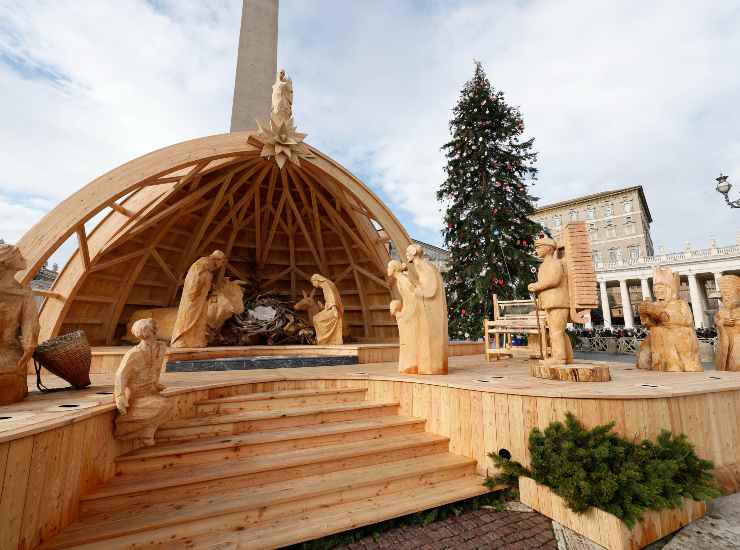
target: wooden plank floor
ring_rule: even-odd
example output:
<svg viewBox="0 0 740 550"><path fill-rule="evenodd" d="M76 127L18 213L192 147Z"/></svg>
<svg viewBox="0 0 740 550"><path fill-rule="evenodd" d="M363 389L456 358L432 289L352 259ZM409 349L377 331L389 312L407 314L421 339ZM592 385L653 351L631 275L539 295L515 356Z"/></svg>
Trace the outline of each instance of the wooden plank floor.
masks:
<svg viewBox="0 0 740 550"><path fill-rule="evenodd" d="M194 416L170 420L157 431L157 445L124 454L116 459L116 475L101 487L81 498L79 520L42 544L42 549L79 548L192 548L237 547L271 549L486 493L482 477L476 474L476 460L449 453L449 438L423 431L423 419L400 416L398 403L368 401L365 390L340 388L317 390L282 390L208 399L195 403ZM237 406L237 412L213 407L225 404Z"/></svg>
<svg viewBox="0 0 740 550"><path fill-rule="evenodd" d="M395 363L378 363L359 365L261 370L178 373L164 373L161 380L167 387L166 393L172 395L200 388L217 388L242 383L288 380L330 379L351 380L363 379L409 382L499 394L570 399L657 399L669 397L699 395L740 389L740 372L718 371L711 370L697 373L672 373L643 371L624 363L608 363L613 381L604 383L579 383L537 379L530 376L527 359L517 358L486 362L484 355L450 357L449 375L443 376L398 374ZM35 391L35 377L29 376L28 383L31 393L27 399L19 403L0 407L0 443L97 414L104 410L113 410L112 391L112 375L91 375L93 385L83 390L45 394ZM64 387L67 383L45 372L44 383L50 387Z"/></svg>
<svg viewBox="0 0 740 550"><path fill-rule="evenodd" d="M93 385L84 390L44 394L35 391L23 402L0 408L0 470L5 466L0 508L15 512L0 532L0 547L15 547L22 541L45 541L86 514L116 513L142 496L134 487L152 489L149 504L166 507L173 492L193 503L205 497L217 519L201 518L216 531L192 531L192 544L234 546L236 539L248 549L269 540L278 545L347 529L382 518L405 514L424 503L441 504L442 487L449 502L480 492L479 477L462 483L445 477L470 467L481 477L491 465L487 453L506 449L526 464L530 460L526 442L530 431L573 412L588 426L614 421L617 432L624 437L655 438L662 428L687 435L701 457L714 461L716 477L725 491L740 488L740 431L733 420L740 409L740 373L709 371L701 373L664 373L639 371L625 364L610 364L613 381L605 383L556 382L529 377L528 362L516 359L487 363L482 355L451 357L449 376L399 376L394 363L288 369L164 374L162 379L173 402L174 420L162 433L185 430L170 441L162 440L155 449L138 450L113 439L112 375L92 375ZM341 469L354 469L368 477L374 466L388 473L383 456L412 463L427 464L427 456L446 456L448 441L450 453L472 461L472 467L455 461L433 473L423 468L388 485L398 492L385 493L383 483L353 486L352 505L336 504L349 496L342 491L316 492L307 500L325 509L320 523L311 512L281 500L279 485L263 495L271 512L288 511L292 521L262 516L259 527L248 530L255 538L244 541L238 517L256 518L260 514L238 495L231 495L223 508L219 499L240 484L255 492L258 480L289 484L299 476L309 486L339 487L345 481ZM167 523L157 535L181 535L182 525ZM220 421L193 420L183 424L184 419L213 414L225 417ZM147 543L149 534L129 533L131 544ZM45 374L43 379L48 386L64 386L65 382ZM266 457L279 457L280 470L273 474ZM181 477L163 471L179 468L190 473ZM151 475L158 472L158 485L147 485ZM355 406L372 400L382 405ZM88 548L109 547L93 542ZM290 410L283 419L278 409ZM321 444L329 453L314 450Z"/></svg>

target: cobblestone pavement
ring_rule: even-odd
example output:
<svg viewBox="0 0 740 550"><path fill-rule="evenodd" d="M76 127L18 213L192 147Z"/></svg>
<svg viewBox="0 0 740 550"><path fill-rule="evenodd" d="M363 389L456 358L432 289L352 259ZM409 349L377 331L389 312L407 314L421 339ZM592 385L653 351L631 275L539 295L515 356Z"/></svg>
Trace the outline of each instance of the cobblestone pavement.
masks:
<svg viewBox="0 0 740 550"><path fill-rule="evenodd" d="M664 550L690 550L700 548L704 550L731 550L740 548L740 493L718 498L711 502L706 515L688 526L675 535L672 540L665 545Z"/></svg>
<svg viewBox="0 0 740 550"><path fill-rule="evenodd" d="M424 526L403 526L380 534L375 538L370 536L340 548L344 550L441 550L445 549L466 550L480 549L531 550L539 549L554 550L558 548L549 519L537 513L509 511L496 512L490 508L469 512Z"/></svg>

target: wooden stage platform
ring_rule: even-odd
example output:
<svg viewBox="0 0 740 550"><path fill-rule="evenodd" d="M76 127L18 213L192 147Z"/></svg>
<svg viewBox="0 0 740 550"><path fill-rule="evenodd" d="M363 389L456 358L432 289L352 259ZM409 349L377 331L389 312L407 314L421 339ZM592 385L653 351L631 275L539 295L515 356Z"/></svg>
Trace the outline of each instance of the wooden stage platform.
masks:
<svg viewBox="0 0 740 550"><path fill-rule="evenodd" d="M335 414L355 414L353 422L365 422L369 410L385 411L390 406L406 422L425 421L418 445L433 445L442 463L465 469L460 457L475 460L473 473L482 477L492 465L486 454L507 449L515 459L528 464L527 436L533 427L543 428L571 411L588 426L614 421L617 432L629 438L655 438L661 429L687 434L701 457L714 461L716 476L725 491L735 492L740 484L740 373L709 371L701 373L664 373L640 371L626 364L610 363L613 381L604 383L572 383L530 378L526 359L516 359L487 363L482 355L452 357L448 376L411 376L398 374L393 363L366 363L361 365L199 373L166 373L161 377L175 408L175 419L162 435L165 439L206 424L198 416L198 409L245 400L245 395L298 396L354 395L361 391L366 402L328 405ZM121 456L136 449L112 439L112 427L115 411L111 396L112 375L93 375L93 386L85 390L43 394L34 391L25 402L0 408L0 478L4 485L0 502L0 516L5 517L0 546L32 548L40 541L52 541L43 548L74 546L55 542L86 536L96 528L83 522L57 539L51 538L91 509L90 498L116 498L114 489L121 492ZM426 508L446 500L431 493L437 481L423 489L408 489L410 481L397 481L406 488L395 496L355 497L358 517L336 516L336 525L324 530L310 520L310 512L301 513L301 529L279 542L302 540L414 511L414 495L423 495ZM465 483L449 479L438 482L460 498L480 490L468 472ZM219 445L231 449L241 436L223 436L210 442L207 453ZM388 445L399 438L381 439L372 445ZM362 444L353 455L372 452ZM233 541L233 530L218 541ZM377 458L365 457L367 468ZM312 430L325 425L315 419ZM251 547L274 547L256 542ZM284 422L273 414L271 422ZM384 448L384 456L396 453Z"/></svg>
<svg viewBox="0 0 740 550"><path fill-rule="evenodd" d="M293 357L334 357L349 356L356 357L359 364L398 361L398 343L366 343L335 345L306 345L223 347L169 349L168 361L182 361L205 360L246 357L274 357L278 356ZM92 351L91 374L111 374L115 372L123 356L130 346L112 346L110 347L94 347ZM449 348L450 356L467 355L475 355L483 353L484 346L483 342L451 342Z"/></svg>

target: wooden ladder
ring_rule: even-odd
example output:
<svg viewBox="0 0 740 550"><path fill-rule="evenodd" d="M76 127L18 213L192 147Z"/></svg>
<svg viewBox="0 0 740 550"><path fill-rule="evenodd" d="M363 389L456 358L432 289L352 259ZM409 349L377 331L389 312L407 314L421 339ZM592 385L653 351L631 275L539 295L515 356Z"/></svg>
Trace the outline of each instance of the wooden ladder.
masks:
<svg viewBox="0 0 740 550"><path fill-rule="evenodd" d="M171 421L158 430L156 446L139 449L117 459L115 478L95 492L81 498L80 519L41 547L46 548L226 548L265 549L286 546L487 493L475 469L475 460L448 453L448 438L425 432L425 420L398 415L398 403L366 401L366 389L308 389L239 395L198 402L195 417Z"/></svg>

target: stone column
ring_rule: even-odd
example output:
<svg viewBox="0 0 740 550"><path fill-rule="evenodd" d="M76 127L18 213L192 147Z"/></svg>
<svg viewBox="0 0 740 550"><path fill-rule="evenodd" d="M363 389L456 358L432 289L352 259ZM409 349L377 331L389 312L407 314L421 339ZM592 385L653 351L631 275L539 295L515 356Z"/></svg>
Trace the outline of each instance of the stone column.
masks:
<svg viewBox="0 0 740 550"><path fill-rule="evenodd" d="M604 327L610 329L612 328L612 324L609 301L608 296L607 290L606 281L602 280L603 281L599 281L601 298L602 312Z"/></svg>
<svg viewBox="0 0 740 550"><path fill-rule="evenodd" d="M714 272L713 274L715 285L715 290L717 294L719 294L720 284L720 278L721 278L723 274L720 270L720 272ZM720 296L719 298L718 296L718 301L720 305L722 301Z"/></svg>
<svg viewBox="0 0 740 550"><path fill-rule="evenodd" d="M688 277L690 298L694 319L695 328L701 328L705 326L704 316L705 308L705 304L703 303L702 294L699 287L699 283L695 273L688 273Z"/></svg>
<svg viewBox="0 0 740 550"><path fill-rule="evenodd" d="M276 78L277 68L278 16L278 0L244 0L237 58L237 62L230 131L235 132L256 129L256 119L268 119L271 107L272 86Z"/></svg>
<svg viewBox="0 0 740 550"><path fill-rule="evenodd" d="M640 278L643 301L650 302L652 301L652 297L650 288L648 278Z"/></svg>
<svg viewBox="0 0 740 550"><path fill-rule="evenodd" d="M634 322L630 299L629 292L626 280L620 280L619 282L620 286L621 302L623 313L625 328L630 329L634 327Z"/></svg>

